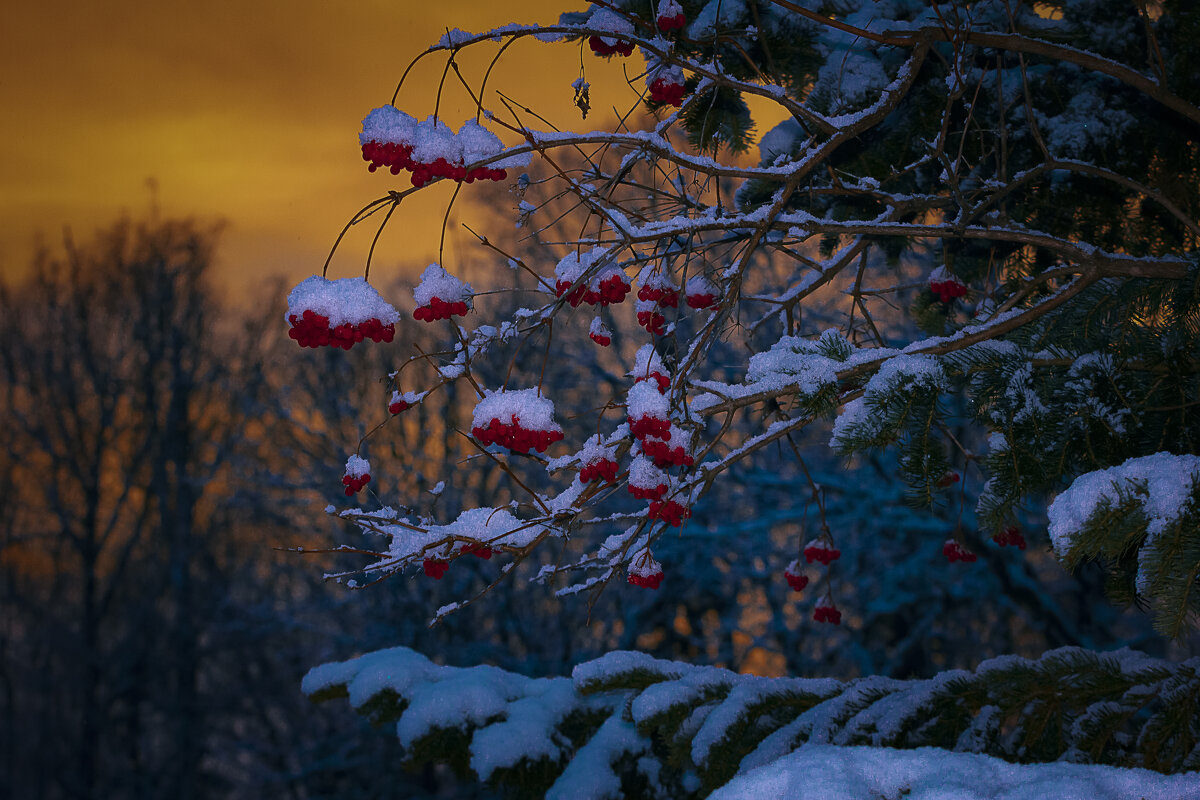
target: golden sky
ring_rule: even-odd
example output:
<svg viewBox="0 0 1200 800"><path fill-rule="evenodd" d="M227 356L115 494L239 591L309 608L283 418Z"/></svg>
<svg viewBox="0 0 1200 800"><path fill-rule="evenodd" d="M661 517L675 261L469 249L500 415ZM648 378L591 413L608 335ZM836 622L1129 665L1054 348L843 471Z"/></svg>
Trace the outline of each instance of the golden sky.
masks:
<svg viewBox="0 0 1200 800"><path fill-rule="evenodd" d="M450 27L479 31L508 22L554 21L564 8L585 6L565 0L454 0L442 3L405 0L362 0L354 4L314 0L207 0L187 3L170 0L42 0L8 4L0 30L0 104L5 120L0 129L0 271L19 275L29 262L37 235L56 246L65 224L82 240L123 212L144 217L155 196L162 214L226 220L217 277L235 289L247 286L244 277L282 273L294 281L318 271L338 231L354 211L390 188L408 188L407 179L368 173L357 149L359 123L368 110L388 101L407 62ZM569 86L578 74L579 45L546 45L527 40L511 48L490 83L564 125L581 126ZM403 206L377 251L378 269L423 265L436 257L438 231L450 190L434 186ZM587 55L594 111L585 128L614 104L627 106L633 99L620 76L621 63L607 64ZM397 105L419 118L431 113L444 59L431 56L409 77ZM357 231L335 264L338 277L360 272L372 231ZM441 114L455 126L475 110L463 90L452 88L442 101ZM455 211L467 222L484 216L460 199ZM481 58L463 60L468 77L482 75ZM491 44L477 48L481 57L496 52Z"/></svg>

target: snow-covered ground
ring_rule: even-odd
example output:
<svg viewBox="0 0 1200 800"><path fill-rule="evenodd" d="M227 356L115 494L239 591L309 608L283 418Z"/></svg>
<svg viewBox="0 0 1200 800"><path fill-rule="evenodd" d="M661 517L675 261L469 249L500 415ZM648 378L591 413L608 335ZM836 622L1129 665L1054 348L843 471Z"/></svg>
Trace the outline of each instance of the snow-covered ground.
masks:
<svg viewBox="0 0 1200 800"><path fill-rule="evenodd" d="M1200 800L1200 773L1168 776L1145 770L1065 763L1019 765L979 754L955 753L934 748L904 749L807 745L771 763L738 776L709 796L713 800L954 800Z"/></svg>

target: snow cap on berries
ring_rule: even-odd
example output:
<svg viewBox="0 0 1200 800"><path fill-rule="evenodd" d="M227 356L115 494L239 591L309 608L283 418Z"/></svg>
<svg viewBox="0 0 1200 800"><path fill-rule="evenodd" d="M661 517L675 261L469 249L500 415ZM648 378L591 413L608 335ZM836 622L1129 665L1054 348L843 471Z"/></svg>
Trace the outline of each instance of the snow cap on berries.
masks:
<svg viewBox="0 0 1200 800"><path fill-rule="evenodd" d="M943 264L934 269L929 275L929 287L942 303L947 303L957 298L965 296L967 292L966 286L946 269Z"/></svg>
<svg viewBox="0 0 1200 800"><path fill-rule="evenodd" d="M668 377L668 370L653 344L646 344L639 348L635 355L635 363L633 369L627 374L636 381L648 380L656 376Z"/></svg>
<svg viewBox="0 0 1200 800"><path fill-rule="evenodd" d="M413 297L418 306L429 306L433 298L438 298L445 303L466 302L469 306L473 293L473 289L471 285L458 279L436 263L431 263L422 273L420 282L413 290Z"/></svg>
<svg viewBox="0 0 1200 800"><path fill-rule="evenodd" d="M383 325L395 324L400 318L399 314L364 278L351 278L328 280L318 275L313 275L294 287L288 295L288 309L284 318L289 321L292 316L301 317L306 310L326 318L330 327L346 324L356 325L371 319L376 319Z"/></svg>
<svg viewBox="0 0 1200 800"><path fill-rule="evenodd" d="M669 64L648 70L646 77L646 83L651 102L671 105L677 107L681 106L685 91L685 77L681 68L675 64Z"/></svg>
<svg viewBox="0 0 1200 800"><path fill-rule="evenodd" d="M826 565L840 558L841 552L822 537L814 539L807 543L804 548L803 553L807 563L811 563L816 561Z"/></svg>
<svg viewBox="0 0 1200 800"><path fill-rule="evenodd" d="M841 620L841 613L829 598L821 598L815 606L813 617L814 621L819 622L835 624L840 624Z"/></svg>
<svg viewBox="0 0 1200 800"><path fill-rule="evenodd" d="M465 120L457 133L462 161L467 164L478 162L497 155L505 149L499 137L473 119Z"/></svg>
<svg viewBox="0 0 1200 800"><path fill-rule="evenodd" d="M594 317L589 328L589 336L593 341L602 346L606 347L611 344L612 336L612 331L603 322L600 317Z"/></svg>
<svg viewBox="0 0 1200 800"><path fill-rule="evenodd" d="M553 421L554 402L541 395L537 388L520 390L505 390L485 391L485 396L476 405L473 411L473 425L480 427L486 426L494 419L498 419L503 423L510 423L518 418L522 427L532 430L553 431L561 432L561 428Z"/></svg>
<svg viewBox="0 0 1200 800"><path fill-rule="evenodd" d="M793 591L798 592L802 591L809 583L809 578L803 572L803 568L799 559L793 559L786 568L784 573L785 580Z"/></svg>
<svg viewBox="0 0 1200 800"><path fill-rule="evenodd" d="M429 164L441 159L451 164L461 163L463 158L463 148L462 143L451 128L444 122L431 115L427 119L419 123L414 132L412 158L417 162Z"/></svg>
<svg viewBox="0 0 1200 800"><path fill-rule="evenodd" d="M688 280L685 290L686 300L689 307L697 309L702 309L710 307L716 303L720 295L720 291L714 283L702 276L694 276Z"/></svg>
<svg viewBox="0 0 1200 800"><path fill-rule="evenodd" d="M630 420L638 421L648 417L657 420L662 421L665 425L669 425L669 403L667 397L659 391L657 381L640 381L630 387L627 397L627 414ZM667 438L669 434L660 438Z"/></svg>
<svg viewBox="0 0 1200 800"><path fill-rule="evenodd" d="M555 272L556 281L574 284L589 267L608 252L609 248L596 246L589 251L580 252L573 249L556 264Z"/></svg>
<svg viewBox="0 0 1200 800"><path fill-rule="evenodd" d="M359 478L370 473L370 465L368 460L353 454L347 460L345 466L345 475L355 478Z"/></svg>
<svg viewBox="0 0 1200 800"><path fill-rule="evenodd" d="M667 32L682 29L686 24L686 18L682 6L675 0L660 0L657 7L657 17L656 22L660 31Z"/></svg>
<svg viewBox="0 0 1200 800"><path fill-rule="evenodd" d="M632 35L634 31L633 25L624 17L606 8L597 8L587 20L586 27L596 30L607 32ZM606 45L610 47L620 44L622 40L615 38L600 35L599 39Z"/></svg>
<svg viewBox="0 0 1200 800"><path fill-rule="evenodd" d="M629 466L628 487L629 492L640 499L661 499L668 489L670 480L667 474L644 456L636 456Z"/></svg>
<svg viewBox="0 0 1200 800"><path fill-rule="evenodd" d="M407 409L418 404L426 396L427 392L422 392L418 393L413 391L400 392L399 390L393 390L389 403L389 411L393 414L398 414Z"/></svg>
<svg viewBox="0 0 1200 800"><path fill-rule="evenodd" d="M977 555L966 549L957 541L953 539L947 539L944 543L943 550L943 554L950 563L960 562L969 563L974 563L977 559Z"/></svg>
<svg viewBox="0 0 1200 800"><path fill-rule="evenodd" d="M362 131L359 136L360 145L373 141L387 143L412 145L419 121L389 104L373 109L362 122Z"/></svg>
<svg viewBox="0 0 1200 800"><path fill-rule="evenodd" d="M628 568L628 583L635 585L656 590L660 586L664 576L662 565L654 559L649 550L642 550L633 560Z"/></svg>

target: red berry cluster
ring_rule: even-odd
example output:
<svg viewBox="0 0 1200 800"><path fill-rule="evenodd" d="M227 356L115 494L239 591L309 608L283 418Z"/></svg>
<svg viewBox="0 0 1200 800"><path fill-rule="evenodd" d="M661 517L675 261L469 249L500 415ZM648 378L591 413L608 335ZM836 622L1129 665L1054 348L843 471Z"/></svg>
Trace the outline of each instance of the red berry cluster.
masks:
<svg viewBox="0 0 1200 800"><path fill-rule="evenodd" d="M829 605L817 605L814 610L813 619L814 621L823 623L840 624L841 620L841 613L835 606Z"/></svg>
<svg viewBox="0 0 1200 800"><path fill-rule="evenodd" d="M652 334L661 336L665 334L665 324L666 320L664 316L656 311L639 311L636 313L638 324L643 327Z"/></svg>
<svg viewBox="0 0 1200 800"><path fill-rule="evenodd" d="M656 21L659 30L664 33L676 30L682 30L686 24L686 17L682 12L671 16L659 16Z"/></svg>
<svg viewBox="0 0 1200 800"><path fill-rule="evenodd" d="M429 305L416 307L412 316L419 321L431 322L437 320L450 319L452 315L466 315L469 309L466 301L459 301L448 303L435 296L430 299Z"/></svg>
<svg viewBox="0 0 1200 800"><path fill-rule="evenodd" d="M370 482L371 478L370 473L364 473L363 475L355 477L348 474L343 476L342 481L345 488L344 491L346 496L351 496L361 490L366 484Z"/></svg>
<svg viewBox="0 0 1200 800"><path fill-rule="evenodd" d="M499 444L515 452L526 453L533 449L540 453L545 451L549 445L565 438L561 431L532 430L521 427L519 417L514 416L512 423L503 423L497 418L493 418L486 428L477 426L472 429L473 436L484 445Z"/></svg>
<svg viewBox="0 0 1200 800"><path fill-rule="evenodd" d="M966 295L967 291L966 286L953 277L943 281L931 281L929 285L930 289L942 303L950 303L955 299Z"/></svg>
<svg viewBox="0 0 1200 800"><path fill-rule="evenodd" d="M392 415L397 415L408 409L411 406L406 401L400 400L389 404L388 409Z"/></svg>
<svg viewBox="0 0 1200 800"><path fill-rule="evenodd" d="M977 559L977 555L962 547L956 540L950 539L945 542L943 548L943 554L950 563L960 562L969 563L974 563Z"/></svg>
<svg viewBox="0 0 1200 800"><path fill-rule="evenodd" d="M658 303L661 306L675 308L678 304L678 292L675 288L656 286L644 285L640 287L637 296L639 300Z"/></svg>
<svg viewBox="0 0 1200 800"><path fill-rule="evenodd" d="M413 186L419 188L437 178L446 178L459 182L472 183L477 180L503 181L507 176L507 170L487 167L478 167L468 170L464 165L451 163L442 157L431 163L416 162L412 157L413 146L407 144L372 141L362 144L363 159L369 162L368 170L374 172L381 166L387 166L393 175L398 175L402 169L410 171Z"/></svg>
<svg viewBox="0 0 1200 800"><path fill-rule="evenodd" d="M589 46L593 53L599 56L605 57L609 57L615 54L625 57L630 56L633 52L634 46L631 42L621 41L617 41L610 45L605 43L602 37L598 36L590 36L588 42Z"/></svg>
<svg viewBox="0 0 1200 800"><path fill-rule="evenodd" d="M670 422L653 417L649 415L645 415L636 420L630 420L630 431L636 438L643 439L649 437L653 437L667 441L670 441Z"/></svg>
<svg viewBox="0 0 1200 800"><path fill-rule="evenodd" d="M604 347L608 347L611 343L611 336L606 335L599 333L589 332L589 337L597 344Z"/></svg>
<svg viewBox="0 0 1200 800"><path fill-rule="evenodd" d="M585 285L579 285L574 290L570 290L572 282L563 280L556 281L556 297L563 297L565 293L567 301L573 308L578 306L582 303L605 306L623 302L632 287L619 275L612 275L598 283L597 289L592 289Z"/></svg>
<svg viewBox="0 0 1200 800"><path fill-rule="evenodd" d="M657 502L665 495L668 489L667 484L660 484L655 487L640 487L630 483L627 487L630 494L639 499L651 500Z"/></svg>
<svg viewBox="0 0 1200 800"><path fill-rule="evenodd" d="M708 293L688 294L686 298L687 305L691 308L698 310L708 308L716 304L717 298L716 294Z"/></svg>
<svg viewBox="0 0 1200 800"><path fill-rule="evenodd" d="M648 589L657 590L661 584L665 574L660 570L647 575L640 575L630 572L627 579L630 584Z"/></svg>
<svg viewBox="0 0 1200 800"><path fill-rule="evenodd" d="M394 339L395 329L393 324L383 325L379 319L371 318L356 324L345 323L330 328L328 317L316 313L311 310L305 310L299 317L293 313L288 319L290 324L288 335L302 347L310 347L333 346L348 350L355 344L368 339L377 342L390 342Z"/></svg>
<svg viewBox="0 0 1200 800"><path fill-rule="evenodd" d="M952 471L948 471L938 480L937 484L938 488L947 488L960 481L960 475L956 472Z"/></svg>
<svg viewBox="0 0 1200 800"><path fill-rule="evenodd" d="M473 555L484 560L490 560L494 552L491 547L480 543L464 543L460 549L460 553Z"/></svg>
<svg viewBox="0 0 1200 800"><path fill-rule="evenodd" d="M803 553L807 563L812 563L815 561L827 565L841 557L840 550L832 547L825 542L819 540L810 543L804 548Z"/></svg>
<svg viewBox="0 0 1200 800"><path fill-rule="evenodd" d="M1027 543L1020 531L1016 526L1010 526L1000 533L993 536L992 538L995 543L1001 546L1012 546L1022 550L1026 549Z"/></svg>
<svg viewBox="0 0 1200 800"><path fill-rule="evenodd" d="M660 392L665 394L670 385L670 377L658 371L653 371L648 374L636 377L634 382L637 383L644 380L653 379L657 382Z"/></svg>
<svg viewBox="0 0 1200 800"><path fill-rule="evenodd" d="M424 559L423 564L423 569L426 576L437 580L441 579L449 568L449 562L438 559Z"/></svg>
<svg viewBox="0 0 1200 800"><path fill-rule="evenodd" d="M665 78L656 78L649 86L650 102L680 107L685 93L685 86Z"/></svg>
<svg viewBox="0 0 1200 800"><path fill-rule="evenodd" d="M673 500L654 500L649 504L648 519L661 519L673 527L681 527L683 519L691 517L691 510Z"/></svg>
<svg viewBox="0 0 1200 800"><path fill-rule="evenodd" d="M672 466L684 466L691 467L694 463L694 458L686 452L683 446L670 447L666 442L659 439L645 437L642 441L642 450L653 462L659 468L668 468Z"/></svg>
<svg viewBox="0 0 1200 800"><path fill-rule="evenodd" d="M601 459L597 461L582 467L579 473L580 482L586 484L594 480L601 479L608 483L615 483L618 470L618 466L617 462L609 459Z"/></svg>
<svg viewBox="0 0 1200 800"><path fill-rule="evenodd" d="M800 592L809 584L809 578L800 572L801 567L798 560L793 560L784 571L784 577L790 588L795 592Z"/></svg>

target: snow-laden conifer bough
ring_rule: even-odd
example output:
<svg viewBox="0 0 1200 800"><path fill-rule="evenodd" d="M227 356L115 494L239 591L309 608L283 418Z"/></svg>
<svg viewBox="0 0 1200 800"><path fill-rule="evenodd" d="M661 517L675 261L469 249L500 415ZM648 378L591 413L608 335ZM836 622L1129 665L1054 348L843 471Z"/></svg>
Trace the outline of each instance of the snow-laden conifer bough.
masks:
<svg viewBox="0 0 1200 800"><path fill-rule="evenodd" d="M944 556L930 569L971 570L1050 546L1068 568L1092 559L1108 565L1120 598L1150 607L1163 634L1184 633L1200 611L1200 174L1195 169L1200 119L1188 70L1200 47L1173 3L1143 17L1137 4L1083 4L1046 16L1039 5L980 0L933 4L772 0L610 0L542 25L511 24L475 34L454 28L413 61L452 59L463 49L506 48L516 40L579 48L582 59L627 59L629 101L645 110L609 130L555 130L486 83L463 75L479 112L459 124L404 105L406 72L394 97L364 118L358 147L386 194L365 206L342 231L378 214L385 227L430 183L510 182L519 224L536 225L541 257L528 259L477 233L482 254L508 265L477 291L445 263L430 265L413 291L413 317L445 333L442 350L409 352L393 338L402 316L362 279L313 276L291 292L287 317L291 337L307 348L390 342L400 366L390 376L390 415L434 401L448 384L477 398L468 435L477 453L454 470L500 465L514 500L492 507L429 509L417 497L389 498L387 476L375 475L376 506L333 511L382 544L361 569L332 576L360 585L398 573L441 578L463 557L486 557L497 581L529 574L518 565L544 560L532 578L564 596L645 589L667 593L679 577L655 549L666 534L688 537L717 518L703 499L741 463L785 454L807 473L803 448L828 445L846 457L892 449L913 504L957 508L957 527L930 525ZM947 769L993 771L999 797L1075 786L1075 767L1008 769L976 756L844 755L797 745L832 720L798 713L769 736L728 786L709 782L701 745L676 775L681 797L768 790L779 796L935 795L931 782ZM810 533L797 530L791 562L769 566L814 623L854 624L855 608L838 604L839 532L827 525L822 489L809 478ZM512 677L479 685L462 676L454 727L481 725L506 708L536 756L561 765L564 744L550 735L568 690ZM1058 758L1176 771L1200 767L1196 715L1167 746L1155 727L1144 742L1122 738L1109 704L1083 709ZM633 723L616 715L591 730L561 778L655 752L637 711ZM975 741L1008 742L986 750L1009 760L1030 760L1005 737L1036 712L1025 707L1004 718L987 705L973 709L978 726L936 743L970 751ZM573 363L587 388L573 393L545 380L545 364L581 351L602 359L611 381L595 381L590 360ZM365 488L367 448L401 428L385 421L359 443L342 477L348 496ZM761 135L757 164L733 157L753 145L748 96L773 105L785 120ZM435 701L421 694L400 719L401 739L410 745L428 730ZM471 767L485 781L516 762L483 748ZM1195 710L1194 664L1167 694ZM823 783L793 779L822 758L838 773ZM485 595L489 588L431 612L436 621ZM1095 796L1119 796L1121 780L1096 777ZM421 675L442 674L413 656L397 657ZM623 784L599 780L594 797L617 796ZM1027 508L1048 507L1050 529L1031 521ZM921 728L895 729L896 742L921 741ZM702 715L686 731L709 746ZM563 92L596 91L582 75ZM1160 797L1188 796L1162 778ZM901 786L878 777L889 769L908 776Z"/></svg>

